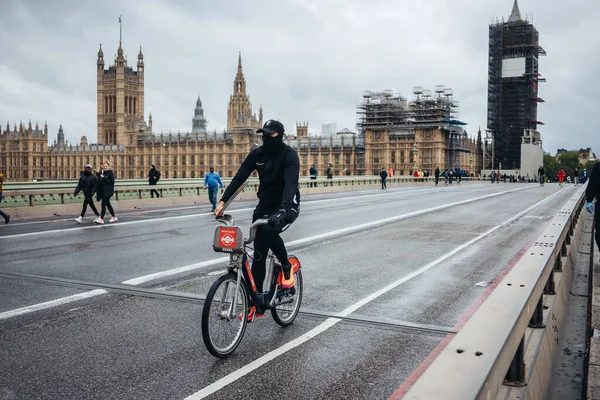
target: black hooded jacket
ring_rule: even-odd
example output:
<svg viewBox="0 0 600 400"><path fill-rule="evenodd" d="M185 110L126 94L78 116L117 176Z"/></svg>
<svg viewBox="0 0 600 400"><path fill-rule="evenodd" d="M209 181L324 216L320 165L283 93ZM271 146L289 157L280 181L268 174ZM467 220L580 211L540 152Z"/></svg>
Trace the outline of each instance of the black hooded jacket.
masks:
<svg viewBox="0 0 600 400"><path fill-rule="evenodd" d="M595 199L600 200L600 162L597 162L594 166L591 173L586 190L586 201L589 202L593 201Z"/></svg>
<svg viewBox="0 0 600 400"><path fill-rule="evenodd" d="M98 180L95 174L91 173L87 174L84 172L80 177L78 184L75 190L74 195L75 197L82 190L86 196L92 196L96 190Z"/></svg>
<svg viewBox="0 0 600 400"><path fill-rule="evenodd" d="M268 153L262 145L249 153L225 191L220 201L227 202L239 187L246 181L253 171L257 171L259 175L259 188L256 196L260 199L258 207L268 210L286 209L289 220L295 220L299 213L300 194L298 188L300 163L297 152L287 144L282 144L281 150L274 154Z"/></svg>

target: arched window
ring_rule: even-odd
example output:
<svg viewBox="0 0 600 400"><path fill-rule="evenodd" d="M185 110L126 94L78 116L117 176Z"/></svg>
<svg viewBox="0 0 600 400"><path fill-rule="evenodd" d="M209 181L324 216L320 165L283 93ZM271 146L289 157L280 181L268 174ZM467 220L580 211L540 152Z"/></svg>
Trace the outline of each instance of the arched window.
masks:
<svg viewBox="0 0 600 400"><path fill-rule="evenodd" d="M131 99L127 96L125 96L125 112L126 114L130 113L129 105L129 101Z"/></svg>
<svg viewBox="0 0 600 400"><path fill-rule="evenodd" d="M136 115L137 115L137 97L134 97L133 100L133 114Z"/></svg>
<svg viewBox="0 0 600 400"><path fill-rule="evenodd" d="M105 96L104 100L105 105L104 110L105 110L104 113L107 114L108 114L108 96Z"/></svg>

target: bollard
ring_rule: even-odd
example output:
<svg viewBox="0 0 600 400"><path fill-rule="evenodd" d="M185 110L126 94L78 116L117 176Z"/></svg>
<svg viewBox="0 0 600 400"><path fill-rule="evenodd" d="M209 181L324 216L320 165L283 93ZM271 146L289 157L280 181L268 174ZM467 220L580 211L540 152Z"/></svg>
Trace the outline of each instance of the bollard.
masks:
<svg viewBox="0 0 600 400"><path fill-rule="evenodd" d="M505 379L503 383L508 386L512 386L519 387L526 386L525 366L524 357L524 337L523 337L518 347L507 372Z"/></svg>
<svg viewBox="0 0 600 400"><path fill-rule="evenodd" d="M544 288L544 294L549 295L554 295L556 294L555 289L554 274L554 270L551 270L549 277L546 284Z"/></svg>
<svg viewBox="0 0 600 400"><path fill-rule="evenodd" d="M537 305L535 309L528 325L528 327L533 328L545 328L545 324L543 322L543 295L541 295Z"/></svg>

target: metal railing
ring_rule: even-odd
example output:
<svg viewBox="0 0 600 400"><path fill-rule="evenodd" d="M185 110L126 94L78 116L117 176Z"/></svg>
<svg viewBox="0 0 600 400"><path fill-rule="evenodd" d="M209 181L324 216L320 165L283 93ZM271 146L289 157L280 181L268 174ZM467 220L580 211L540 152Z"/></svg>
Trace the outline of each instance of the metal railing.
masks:
<svg viewBox="0 0 600 400"><path fill-rule="evenodd" d="M78 181L62 181L58 182L25 182L4 184L2 207L20 207L79 203L83 202L83 194L72 196ZM113 200L126 200L150 198L152 189L157 190L162 197L173 197L196 196L207 194L208 190L203 188L203 179L161 179L157 185L149 186L147 180L116 180ZM311 180L307 177L300 177L299 188L309 188L316 183L318 187L339 187L368 186L379 184L381 180L378 176L354 176L331 179L320 177L316 180ZM405 176L399 176L386 179L388 185L426 182L433 183L434 177L416 178ZM249 183L244 191L257 191L259 184L258 178L250 178ZM232 179L224 179L223 182L226 187ZM479 180L476 178L463 178L463 180Z"/></svg>
<svg viewBox="0 0 600 400"><path fill-rule="evenodd" d="M495 399L503 383L510 386L522 386L526 384L524 358L526 330L545 328L543 321L543 296L555 294L554 272L562 270L562 257L566 255L584 204L584 187L582 187L565 204L534 243L492 292L481 306L443 350L407 393L404 399Z"/></svg>

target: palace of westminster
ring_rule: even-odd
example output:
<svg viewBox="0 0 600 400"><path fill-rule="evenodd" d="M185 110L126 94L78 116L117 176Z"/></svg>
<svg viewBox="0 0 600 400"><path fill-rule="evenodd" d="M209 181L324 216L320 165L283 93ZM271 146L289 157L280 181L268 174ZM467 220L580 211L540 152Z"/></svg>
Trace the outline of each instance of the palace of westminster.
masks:
<svg viewBox="0 0 600 400"><path fill-rule="evenodd" d="M11 128L7 121L4 131L0 125L0 171L11 181L78 179L85 164L99 165L104 159L109 159L118 180L145 178L151 164L155 164L164 178L201 178L212 164L223 177L232 177L247 154L262 141L256 130L263 124L263 111L261 106L258 116L254 113L247 93L240 54L227 116L227 129L224 133L208 132L201 101L198 97L190 132L155 134L152 129L152 115L144 120L144 59L140 48L136 70L129 66L120 42L114 63L106 69L102 47L97 53L97 144L90 144L84 135L78 144L67 143L61 124L56 140L49 146L48 127L21 123ZM438 167L442 170L458 168L477 175L482 167L481 132L476 138L469 138L461 126L466 125L454 118L458 103L452 99L452 90L437 86L435 92L417 87L414 91L415 99L411 101L390 92L365 92L362 103L357 106L358 133L345 129L328 137L309 135L307 123L296 123L295 132L286 132L285 142L298 151L301 164L301 175L306 175L313 163L323 176L328 163L332 164L335 175L377 175L382 168L392 169L395 175L411 175L416 168L430 174Z"/></svg>

